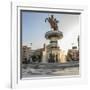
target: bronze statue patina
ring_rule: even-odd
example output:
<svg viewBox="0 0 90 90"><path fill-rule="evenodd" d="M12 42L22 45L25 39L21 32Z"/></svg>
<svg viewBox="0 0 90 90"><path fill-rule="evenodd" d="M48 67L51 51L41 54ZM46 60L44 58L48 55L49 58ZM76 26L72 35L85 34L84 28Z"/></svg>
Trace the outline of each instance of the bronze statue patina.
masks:
<svg viewBox="0 0 90 90"><path fill-rule="evenodd" d="M52 16L47 18L46 17L45 22L48 21L50 24L51 28L55 31L59 30L58 29L58 27L57 23L60 21L56 20L57 19L53 17L55 16L51 15Z"/></svg>

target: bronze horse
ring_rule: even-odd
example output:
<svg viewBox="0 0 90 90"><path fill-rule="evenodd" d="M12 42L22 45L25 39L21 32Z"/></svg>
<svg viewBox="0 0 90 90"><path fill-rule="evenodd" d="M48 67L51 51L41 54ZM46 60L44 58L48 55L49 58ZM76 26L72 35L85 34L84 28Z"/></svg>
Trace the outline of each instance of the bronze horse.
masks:
<svg viewBox="0 0 90 90"><path fill-rule="evenodd" d="M57 19L53 17L55 16L51 15L51 17L45 19L45 23L48 19L48 21L50 24L51 28L55 31L59 30L58 29L58 25L56 24L60 21L55 20Z"/></svg>

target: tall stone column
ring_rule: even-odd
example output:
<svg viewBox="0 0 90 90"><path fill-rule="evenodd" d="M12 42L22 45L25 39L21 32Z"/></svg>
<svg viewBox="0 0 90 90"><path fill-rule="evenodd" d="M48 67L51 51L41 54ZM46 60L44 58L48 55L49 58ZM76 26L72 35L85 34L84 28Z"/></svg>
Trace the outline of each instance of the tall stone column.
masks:
<svg viewBox="0 0 90 90"><path fill-rule="evenodd" d="M47 58L46 53L46 51L43 51L42 54L42 63L47 63L47 61L45 60L47 60L46 56Z"/></svg>
<svg viewBox="0 0 90 90"><path fill-rule="evenodd" d="M47 63L47 54L46 50L47 52L46 45L44 43L43 47L44 49L42 53L42 63Z"/></svg>

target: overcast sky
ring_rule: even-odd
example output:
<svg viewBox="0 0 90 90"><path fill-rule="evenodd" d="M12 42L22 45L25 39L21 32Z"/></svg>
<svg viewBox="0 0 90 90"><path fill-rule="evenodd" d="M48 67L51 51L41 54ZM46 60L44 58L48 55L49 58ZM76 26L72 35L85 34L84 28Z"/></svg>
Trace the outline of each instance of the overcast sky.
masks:
<svg viewBox="0 0 90 90"><path fill-rule="evenodd" d="M45 33L48 31L50 31L50 26L48 22L45 23L45 18L46 18L51 15L53 14L54 16L59 22L58 24L59 30L63 32L63 38L60 40L58 42L61 49L66 51L72 47L72 43L77 46L77 38L79 34L80 36L80 15L68 14L52 13L47 13L33 12L29 11L31 12L25 12L27 11L23 12L22 13L22 44L25 45L30 45L31 42L32 44L32 49L42 48L44 43L48 44L49 40L48 42L45 38Z"/></svg>

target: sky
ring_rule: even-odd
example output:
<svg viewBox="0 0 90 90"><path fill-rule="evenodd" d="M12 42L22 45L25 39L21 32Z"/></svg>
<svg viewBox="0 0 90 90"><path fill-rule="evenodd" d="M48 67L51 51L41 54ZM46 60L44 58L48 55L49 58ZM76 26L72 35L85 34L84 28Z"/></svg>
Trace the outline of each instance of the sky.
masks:
<svg viewBox="0 0 90 90"><path fill-rule="evenodd" d="M42 48L44 43L47 45L49 44L49 40L46 40L45 35L46 32L51 30L50 26L48 22L45 23L45 18L49 17L50 15L54 15L54 16L59 22L58 24L59 30L63 32L63 38L59 40L58 39L58 43L61 49L67 51L67 50L72 48L72 43L77 46L78 45L77 40L78 35L80 35L80 15L74 14L70 14L58 13L54 13L42 12L44 13L38 12L26 11L22 11L22 44L24 45L31 46L33 50L34 49ZM30 44L31 42L32 44L32 45Z"/></svg>

